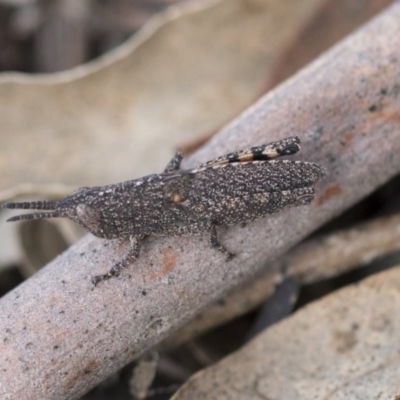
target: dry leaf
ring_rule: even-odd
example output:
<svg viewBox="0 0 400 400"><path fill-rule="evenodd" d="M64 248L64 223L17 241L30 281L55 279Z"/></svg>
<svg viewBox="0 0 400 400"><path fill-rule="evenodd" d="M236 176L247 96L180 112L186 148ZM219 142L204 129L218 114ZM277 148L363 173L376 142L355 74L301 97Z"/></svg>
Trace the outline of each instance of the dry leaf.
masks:
<svg viewBox="0 0 400 400"><path fill-rule="evenodd" d="M295 315L279 323L257 337L242 349L217 364L198 373L192 378L173 396L173 400L220 399L241 400L254 399L293 400L392 399L399 392L400 346L400 322L399 316L400 293L400 266L335 293L298 311Z"/></svg>
<svg viewBox="0 0 400 400"><path fill-rule="evenodd" d="M0 190L22 183L61 183L79 186L111 183L141 176L151 172L161 171L177 146L196 137L200 133L212 130L229 120L256 98L265 82L266 71L277 52L291 35L294 26L307 19L313 8L322 0L304 0L296 2L276 0L236 1L200 1L173 8L150 22L127 43L100 60L63 73L30 77L22 74L3 74L0 78L0 119L2 123L0 169L9 172L0 176Z"/></svg>

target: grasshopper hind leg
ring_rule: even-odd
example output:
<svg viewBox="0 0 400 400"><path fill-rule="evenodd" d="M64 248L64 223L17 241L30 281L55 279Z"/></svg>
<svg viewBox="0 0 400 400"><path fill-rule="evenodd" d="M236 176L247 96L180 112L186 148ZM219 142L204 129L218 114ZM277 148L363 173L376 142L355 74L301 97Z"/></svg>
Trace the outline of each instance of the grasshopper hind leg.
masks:
<svg viewBox="0 0 400 400"><path fill-rule="evenodd" d="M244 162L263 160L271 160L279 157L291 155L297 153L300 149L300 139L297 137L288 137L288 138L262 145L244 149L236 152L230 153L207 162L201 165L200 167L204 167L222 164Z"/></svg>
<svg viewBox="0 0 400 400"><path fill-rule="evenodd" d="M113 265L113 267L105 274L95 276L91 279L94 286L101 282L109 279L115 276L115 277L119 276L122 269L128 266L134 262L138 258L140 250L141 241L144 237L144 235L140 235L136 236L132 236L129 238L130 242L130 247L128 253L124 258L124 259L117 263Z"/></svg>

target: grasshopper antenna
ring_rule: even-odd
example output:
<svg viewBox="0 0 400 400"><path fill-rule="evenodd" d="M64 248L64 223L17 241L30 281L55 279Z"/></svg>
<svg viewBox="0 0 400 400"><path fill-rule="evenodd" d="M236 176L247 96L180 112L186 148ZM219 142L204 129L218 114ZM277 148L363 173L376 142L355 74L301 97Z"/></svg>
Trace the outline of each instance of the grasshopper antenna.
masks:
<svg viewBox="0 0 400 400"><path fill-rule="evenodd" d="M54 210L50 212L34 213L15 216L8 219L7 222L10 222L22 220L38 219L49 218L53 218L60 217L59 212L55 211L56 207L56 202L50 201L38 201L34 202L12 202L2 205L3 208L14 209L23 209L46 210Z"/></svg>

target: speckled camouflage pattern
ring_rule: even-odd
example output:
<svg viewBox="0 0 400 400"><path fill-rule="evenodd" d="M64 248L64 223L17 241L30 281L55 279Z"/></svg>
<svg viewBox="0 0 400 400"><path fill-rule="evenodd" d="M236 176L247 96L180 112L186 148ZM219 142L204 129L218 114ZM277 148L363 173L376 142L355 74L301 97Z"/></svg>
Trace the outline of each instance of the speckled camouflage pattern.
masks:
<svg viewBox="0 0 400 400"><path fill-rule="evenodd" d="M4 208L50 210L45 212L21 215L10 218L9 221L42 218L66 217L74 221L97 237L108 239L128 239L132 243L127 256L106 274L92 278L94 284L119 274L121 269L135 260L139 254L141 240L148 235L191 235L209 232L211 246L226 254L228 260L234 256L218 242L216 226L237 224L253 220L289 207L304 205L310 203L314 197L314 190L312 185L325 175L325 171L321 166L308 162L271 159L296 153L300 148L300 141L298 137L290 137L280 141L235 152L208 162L194 169L186 170L179 170L182 154L177 153L161 174L150 175L140 179L99 187L85 187L75 190L72 194L57 201L6 203Z"/></svg>

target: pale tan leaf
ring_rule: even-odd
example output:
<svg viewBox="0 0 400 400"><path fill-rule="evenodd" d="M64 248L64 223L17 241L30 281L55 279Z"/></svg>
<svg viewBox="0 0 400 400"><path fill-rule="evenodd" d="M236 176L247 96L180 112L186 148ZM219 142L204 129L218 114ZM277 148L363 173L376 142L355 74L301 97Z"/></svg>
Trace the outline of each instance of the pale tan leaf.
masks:
<svg viewBox="0 0 400 400"><path fill-rule="evenodd" d="M278 51L299 25L306 20L321 0L303 0L294 3L288 0L199 1L176 7L153 19L127 43L98 61L59 74L34 76L9 73L0 75L0 119L2 124L0 138L0 170L8 172L0 175L0 190L24 183L59 183L73 185L96 185L131 179L152 172L161 171L177 146L195 138L201 133L214 130L230 119L258 97L265 82L267 71Z"/></svg>
<svg viewBox="0 0 400 400"><path fill-rule="evenodd" d="M192 378L173 396L173 400L221 399L240 400L254 399L287 400L319 400L392 399L399 392L400 348L400 320L399 315L400 293L400 266L368 279L359 284L348 287L306 307L295 314L261 334L245 347L217 364L198 373Z"/></svg>

